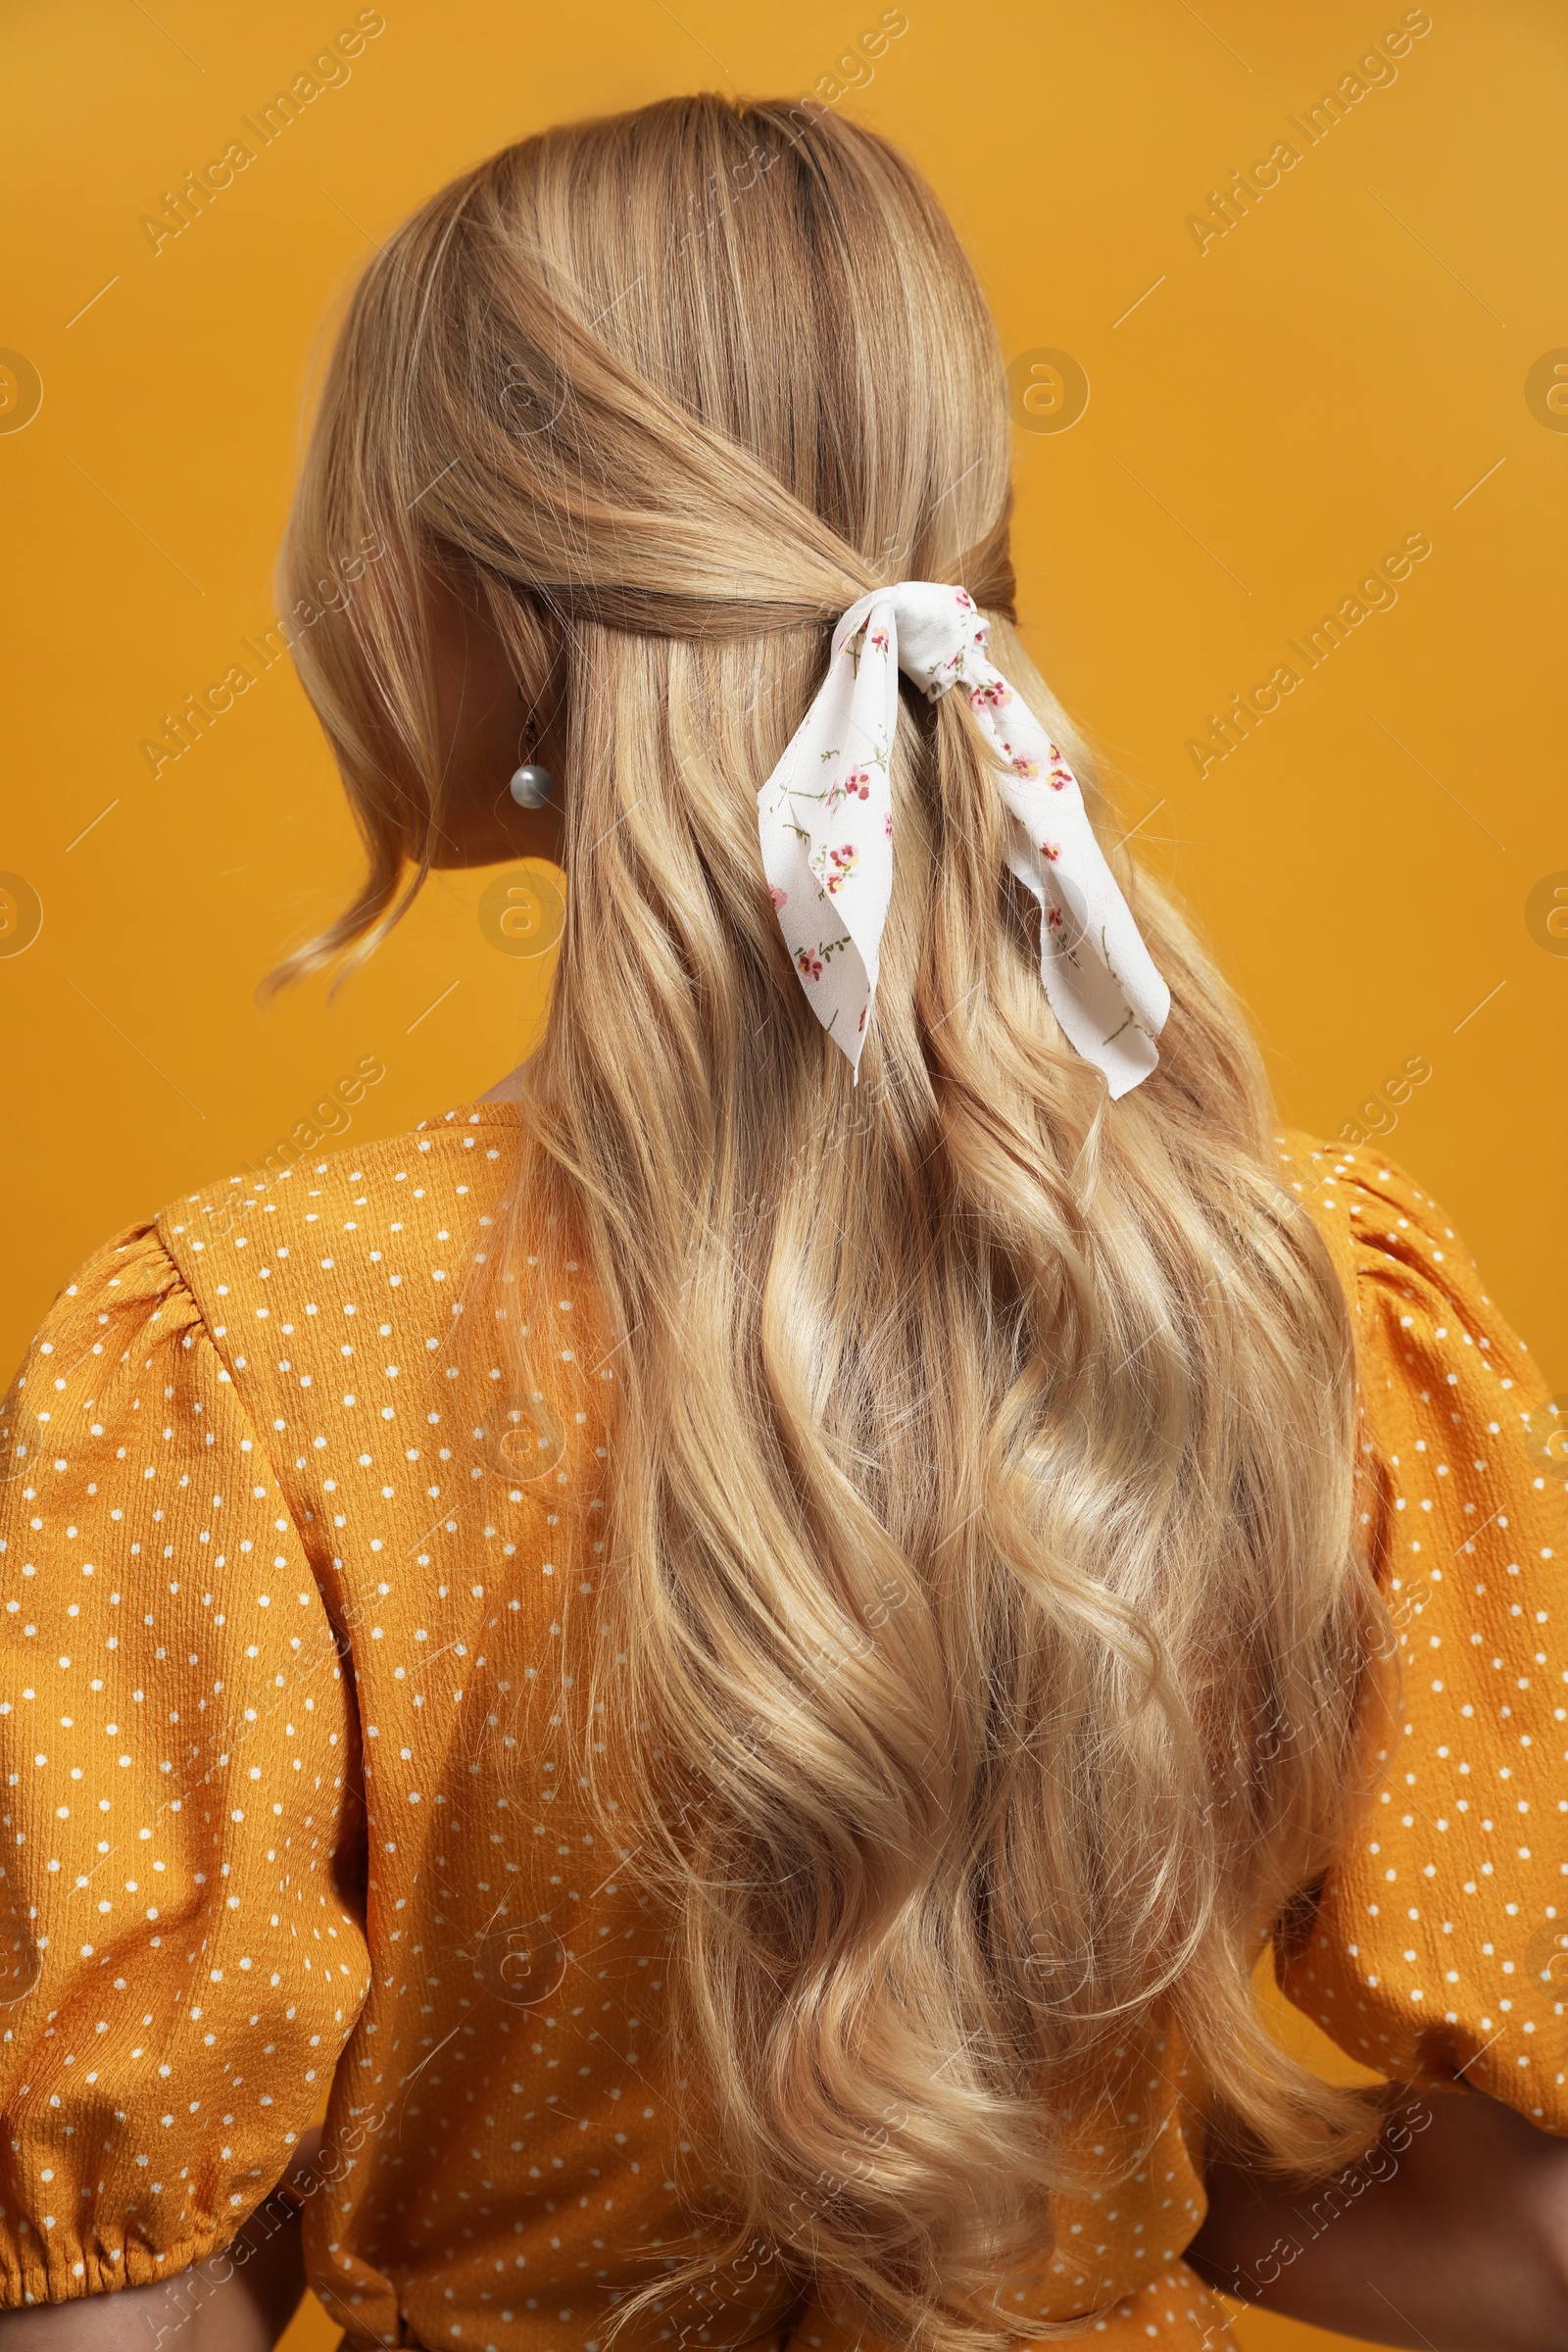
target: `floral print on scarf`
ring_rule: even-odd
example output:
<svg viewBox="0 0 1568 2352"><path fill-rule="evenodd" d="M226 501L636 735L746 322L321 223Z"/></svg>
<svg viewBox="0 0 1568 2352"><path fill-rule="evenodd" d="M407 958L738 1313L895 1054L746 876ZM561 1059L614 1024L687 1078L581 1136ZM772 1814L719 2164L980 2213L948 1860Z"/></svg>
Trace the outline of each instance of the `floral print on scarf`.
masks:
<svg viewBox="0 0 1568 2352"><path fill-rule="evenodd" d="M1092 831L1079 787L1065 756L985 654L988 622L963 588L925 581L874 590L851 607L835 628L827 675L772 775L758 794L762 865L784 939L811 1008L858 1074L877 981L880 941L891 896L893 842L891 757L898 721L900 669L934 702L958 685L995 756L997 785L1009 815L1006 865L1031 892L1040 909L1040 972L1049 1001L1072 1047L1104 1072L1112 1098L1131 1090L1153 1068L1170 998Z"/></svg>

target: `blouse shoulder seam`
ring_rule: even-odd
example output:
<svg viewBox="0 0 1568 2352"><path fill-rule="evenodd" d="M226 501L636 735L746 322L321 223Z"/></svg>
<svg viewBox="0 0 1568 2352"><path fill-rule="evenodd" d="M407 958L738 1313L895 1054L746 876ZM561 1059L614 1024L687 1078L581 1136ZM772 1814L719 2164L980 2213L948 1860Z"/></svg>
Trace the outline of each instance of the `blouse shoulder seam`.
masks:
<svg viewBox="0 0 1568 2352"><path fill-rule="evenodd" d="M247 1424L253 1446L260 1452L274 1483L282 1494L287 1491L264 1433L264 1418L252 1409L249 1382L242 1378L243 1366L220 1341L203 1298L196 1270L189 1265L174 1237L168 1232L165 1223L167 1210L160 1210L153 1222L159 1244L196 1311L201 1333L218 1361L220 1378L234 1391Z"/></svg>

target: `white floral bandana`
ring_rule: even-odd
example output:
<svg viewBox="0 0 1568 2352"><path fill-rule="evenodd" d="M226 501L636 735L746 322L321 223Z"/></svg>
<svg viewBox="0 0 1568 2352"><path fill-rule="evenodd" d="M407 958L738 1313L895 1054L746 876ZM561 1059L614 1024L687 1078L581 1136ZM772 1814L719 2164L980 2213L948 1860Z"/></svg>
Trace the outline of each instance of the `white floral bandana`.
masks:
<svg viewBox="0 0 1568 2352"><path fill-rule="evenodd" d="M1011 820L1007 863L1041 906L1041 980L1061 1027L1078 1053L1104 1072L1112 1099L1134 1089L1154 1066L1170 997L1093 834L1078 785L1060 752L984 653L988 624L962 587L907 580L870 593L850 607L835 628L827 676L777 766L758 796L761 856L781 928L809 1003L857 1072L874 994L892 879L891 752L898 715L900 667L935 701L956 684L962 688L999 760L998 784Z"/></svg>

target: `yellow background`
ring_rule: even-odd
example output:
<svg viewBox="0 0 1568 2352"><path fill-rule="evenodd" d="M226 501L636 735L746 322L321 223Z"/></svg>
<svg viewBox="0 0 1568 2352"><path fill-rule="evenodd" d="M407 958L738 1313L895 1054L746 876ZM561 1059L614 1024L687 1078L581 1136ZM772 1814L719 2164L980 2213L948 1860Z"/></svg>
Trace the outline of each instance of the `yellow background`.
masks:
<svg viewBox="0 0 1568 2352"><path fill-rule="evenodd" d="M1331 1135L1411 1056L1432 1066L1401 1108L1391 1147L1446 1205L1558 1391L1568 1391L1563 1058L1568 961L1531 936L1528 894L1568 863L1562 751L1562 485L1568 439L1525 394L1532 366L1566 344L1563 19L1548 0L1433 0L1431 31L1233 227L1201 252L1187 223L1237 167L1251 167L1404 13L1384 1L1098 0L1095 7L907 0L908 26L842 105L908 145L956 218L989 290L1006 354L1070 353L1091 394L1071 430L1018 432L1020 607L1037 659L1109 762L1123 822L1185 892L1254 1011L1287 1118ZM386 1066L354 1114L349 1146L484 1090L517 1058L540 1012L541 968L498 955L475 920L482 874L445 879L334 1006L317 985L263 1014L251 993L264 968L344 899L358 855L312 714L281 664L155 781L137 745L274 617L268 577L292 477L309 355L370 247L419 197L475 157L552 121L703 85L792 95L816 85L881 11L866 0L804 0L767 12L717 0L605 0L592 11L386 0L384 32L201 216L155 254L139 224L190 167L206 166L357 12L351 0L274 0L264 12L198 0L10 0L0 99L9 284L0 341L39 371L42 408L0 441L6 701L0 863L37 891L44 926L24 954L0 956L5 1081L3 1372L57 1288L100 1239L188 1187L259 1157L365 1054ZM1243 746L1200 780L1186 743L1412 531L1433 554ZM1257 2317L1240 2327L1256 2351L1330 2340Z"/></svg>

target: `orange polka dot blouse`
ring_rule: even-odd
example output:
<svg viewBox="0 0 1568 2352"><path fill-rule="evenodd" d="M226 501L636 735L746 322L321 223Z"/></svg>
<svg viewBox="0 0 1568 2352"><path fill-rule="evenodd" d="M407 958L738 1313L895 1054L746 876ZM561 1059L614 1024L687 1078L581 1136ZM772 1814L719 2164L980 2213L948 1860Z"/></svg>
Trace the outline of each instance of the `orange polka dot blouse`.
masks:
<svg viewBox="0 0 1568 2352"><path fill-rule="evenodd" d="M595 1837L558 1754L560 1594L595 1578L602 1438L593 1414L563 1410L560 1467L522 1482L472 1435L494 1413L454 1342L454 1304L511 1171L519 1112L507 1102L463 1107L407 1137L188 1198L101 1249L51 1308L6 1402L0 1460L0 2307L84 2295L170 2276L225 2242L271 2187L328 2090L332 2174L306 2208L309 2275L355 2349L412 2343L460 2352L595 2352L616 2299L697 2232L662 2039L665 1933ZM1282 1138L1283 1177L1324 1230L1353 1304L1378 1554L1402 1645L1403 1704L1381 1789L1283 1978L1288 1994L1356 2060L1422 2088L1451 2087L1454 2071L1553 2132L1568 2132L1568 2016L1550 1957L1568 1946L1568 1600L1563 1572L1565 1487L1543 1385L1439 1208L1372 1149L1346 1152ZM1103 2131L1106 2149L1165 2124L1137 2172L1060 2214L1055 2251L1005 2292L1016 2310L1083 2322L1086 2344L1227 2346L1224 2313L1181 2258L1202 2216L1200 2091L1172 2044ZM849 2352L856 2337L822 2300L799 2308L760 2262L722 2281L722 2317L654 2315L623 2345L757 2343L761 2352Z"/></svg>

